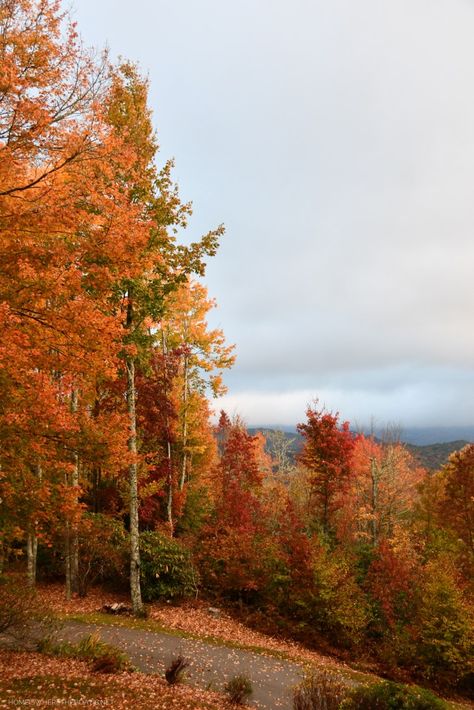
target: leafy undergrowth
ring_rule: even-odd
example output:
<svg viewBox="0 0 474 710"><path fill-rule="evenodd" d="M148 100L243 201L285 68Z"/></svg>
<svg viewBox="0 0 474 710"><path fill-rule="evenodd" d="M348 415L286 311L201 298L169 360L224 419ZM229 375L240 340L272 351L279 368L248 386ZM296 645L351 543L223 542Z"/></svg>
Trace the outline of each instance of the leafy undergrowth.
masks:
<svg viewBox="0 0 474 710"><path fill-rule="evenodd" d="M71 659L50 658L37 653L15 652L0 652L0 708L4 708L26 704L38 708L48 708L71 704L77 707L89 707L93 706L108 707L112 710L128 710L131 706L137 710L227 710L231 707L228 702L216 693L200 690L182 685L170 687L165 680L157 676L134 673L122 673L111 676L98 676L90 671L85 662Z"/></svg>
<svg viewBox="0 0 474 710"><path fill-rule="evenodd" d="M66 641L58 642L54 641L49 637L40 640L37 649L42 653L55 656L85 660L90 663L93 670L99 672L107 672L114 673L122 671L130 671L134 670L125 654L117 648L100 640L96 634L90 634L75 644Z"/></svg>

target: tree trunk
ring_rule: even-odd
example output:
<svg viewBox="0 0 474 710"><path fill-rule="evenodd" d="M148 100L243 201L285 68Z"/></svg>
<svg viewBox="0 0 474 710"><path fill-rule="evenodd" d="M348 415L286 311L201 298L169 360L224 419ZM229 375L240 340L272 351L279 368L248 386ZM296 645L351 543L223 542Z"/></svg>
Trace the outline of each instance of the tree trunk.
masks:
<svg viewBox="0 0 474 710"><path fill-rule="evenodd" d="M183 416L182 437L183 455L181 476L179 485L180 491L182 491L186 482L187 466L187 433L188 429L187 424L188 389L188 355L185 353L184 360L184 369L183 376L184 380L183 387Z"/></svg>
<svg viewBox="0 0 474 710"><path fill-rule="evenodd" d="M74 524L72 531L72 535L70 545L70 552L71 560L70 565L71 587L72 592L78 592L79 562L79 542L77 525ZM73 487L77 490L79 486L79 457L77 451L74 451L74 464L71 483ZM78 408L78 391L74 388L72 392L71 401L71 409L73 413L76 413ZM77 495L75 498L76 502L78 501Z"/></svg>
<svg viewBox="0 0 474 710"><path fill-rule="evenodd" d="M65 529L65 589L66 599L70 601L72 594L71 571L71 535L70 524L69 520L66 520ZM65 477L66 481L66 485L69 485L67 474Z"/></svg>
<svg viewBox="0 0 474 710"><path fill-rule="evenodd" d="M329 492L328 488L329 488L327 480L326 479L324 483L323 494L323 529L325 533L329 533Z"/></svg>
<svg viewBox="0 0 474 710"><path fill-rule="evenodd" d="M37 546L37 538L35 534L34 529L30 527L27 534L27 581L29 587L34 587L36 583L36 568Z"/></svg>
<svg viewBox="0 0 474 710"><path fill-rule="evenodd" d="M374 547L377 545L378 535L377 522L376 513L377 515L378 497L378 482L375 459L372 458L371 463L371 497L372 519L371 523L372 533L372 543Z"/></svg>
<svg viewBox="0 0 474 710"><path fill-rule="evenodd" d="M3 541L3 539L0 539L0 577L3 573L3 571L5 559L5 549ZM0 460L0 474L2 470L2 465ZM1 499L0 502L1 504Z"/></svg>
<svg viewBox="0 0 474 710"><path fill-rule="evenodd" d="M133 459L129 467L130 548L130 589L133 612L135 616L143 616L144 611L141 593L140 574L140 545L138 503L138 468L136 460L137 450L136 417L135 364L133 358L127 356L126 362L127 380L127 402L129 421L129 434L128 447ZM129 289L127 312L127 328L131 329L133 321L133 310L131 294Z"/></svg>
<svg viewBox="0 0 474 710"><path fill-rule="evenodd" d="M92 473L92 485L93 507L93 512L97 513L101 512L101 508L99 502L99 487L101 480L101 470L100 466L94 466Z"/></svg>
<svg viewBox="0 0 474 710"><path fill-rule="evenodd" d="M173 513L173 479L172 456L172 450L169 431L169 422L168 411L166 407L166 418L165 423L167 442L167 509L167 518L171 535L173 535L174 528ZM163 328L162 331L162 347L165 375L164 379L165 385L165 399L168 395L167 387L168 385L168 376L167 357L168 355L166 337Z"/></svg>
<svg viewBox="0 0 474 710"><path fill-rule="evenodd" d="M27 533L27 578L28 586L33 587L36 585L37 569L37 556L38 540L36 534L36 524L31 521ZM40 484L42 480L42 470L40 464L37 467L37 473Z"/></svg>
<svg viewBox="0 0 474 710"><path fill-rule="evenodd" d="M136 459L130 464L129 472L130 518L130 588L133 612L137 616L143 615L143 604L141 595L140 574L139 524L138 509L138 469ZM131 358L126 362L127 374L127 399L130 431L129 442L129 451L135 458L137 453L136 430L136 415L135 404L136 400L135 385L135 365Z"/></svg>

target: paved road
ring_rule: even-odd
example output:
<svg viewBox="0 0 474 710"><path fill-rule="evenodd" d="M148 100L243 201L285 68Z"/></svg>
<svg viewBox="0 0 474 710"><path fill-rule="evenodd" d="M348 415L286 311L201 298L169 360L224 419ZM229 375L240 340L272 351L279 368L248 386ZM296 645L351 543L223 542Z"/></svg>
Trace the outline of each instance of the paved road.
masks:
<svg viewBox="0 0 474 710"><path fill-rule="evenodd" d="M164 669L172 658L180 654L192 661L188 673L188 682L199 687L222 691L226 681L236 675L244 674L251 679L254 691L250 704L263 710L292 710L292 687L300 681L303 675L303 668L296 663L244 650L212 645L198 640L183 638L167 634L117 626L95 625L76 622L66 622L59 634L59 638L75 642L87 634L98 633L101 639L125 651L133 664L142 672L164 674Z"/></svg>

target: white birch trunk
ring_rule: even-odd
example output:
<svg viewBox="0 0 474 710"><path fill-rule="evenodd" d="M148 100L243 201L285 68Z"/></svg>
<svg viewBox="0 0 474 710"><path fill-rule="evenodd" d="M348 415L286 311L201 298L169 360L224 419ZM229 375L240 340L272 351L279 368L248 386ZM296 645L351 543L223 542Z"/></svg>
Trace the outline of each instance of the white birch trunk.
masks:
<svg viewBox="0 0 474 710"><path fill-rule="evenodd" d="M377 545L378 535L377 520L378 498L378 476L376 464L375 459L372 458L371 463L371 498L372 518L371 522L372 534L372 543L374 547Z"/></svg>
<svg viewBox="0 0 474 710"><path fill-rule="evenodd" d="M71 535L70 524L69 520L66 520L65 529L65 591L66 599L70 600L72 595L71 572ZM68 485L67 476L66 477L66 485Z"/></svg>
<svg viewBox="0 0 474 710"><path fill-rule="evenodd" d="M36 585L37 569L37 557L38 539L36 533L36 525L34 522L30 522L27 534L27 578L28 586L33 587ZM42 480L42 469L39 464L37 467L37 473L40 484Z"/></svg>
<svg viewBox="0 0 474 710"><path fill-rule="evenodd" d="M173 511L173 482L172 459L172 454L171 443L169 437L169 420L167 412L165 422L167 441L167 509L167 519L170 529L172 535L174 530ZM165 398L168 394L167 389L168 370L167 363L167 344L164 331L162 328L162 349L164 362L165 378Z"/></svg>
<svg viewBox="0 0 474 710"><path fill-rule="evenodd" d="M138 470L136 460L130 464L129 471L130 523L130 588L133 613L137 616L143 615L143 604L141 595L140 574L139 520L138 513ZM129 450L135 458L137 452L136 429L136 403L135 380L135 365L131 358L126 362L127 374L127 400L130 432L129 439Z"/></svg>
<svg viewBox="0 0 474 710"><path fill-rule="evenodd" d="M183 455L181 476L179 485L180 491L182 491L186 482L187 468L187 443L188 423L187 418L188 396L188 357L187 353L184 357L184 369L183 376L184 380L183 387L183 416L182 437Z"/></svg>
<svg viewBox="0 0 474 710"><path fill-rule="evenodd" d="M29 528L27 535L27 581L29 587L34 587L36 583L36 564L37 544L37 540L36 536L32 527Z"/></svg>
<svg viewBox="0 0 474 710"><path fill-rule="evenodd" d="M72 534L70 544L70 566L71 588L71 592L78 592L79 562L79 542L77 526L73 525ZM77 451L74 451L74 465L72 475L71 484L77 491L79 484L79 457ZM78 391L74 387L71 397L71 409L72 413L76 413L78 408ZM75 500L77 503L77 494Z"/></svg>
<svg viewBox="0 0 474 710"><path fill-rule="evenodd" d="M135 368L135 364L132 357L127 356L126 361L127 383L127 403L129 422L129 431L128 448L132 456L133 460L129 467L129 502L130 524L130 590L133 612L135 616L144 616L144 610L141 593L140 568L140 540L138 506L138 467L136 462L137 446ZM128 296L126 326L129 331L133 328L133 308L132 291L129 287Z"/></svg>

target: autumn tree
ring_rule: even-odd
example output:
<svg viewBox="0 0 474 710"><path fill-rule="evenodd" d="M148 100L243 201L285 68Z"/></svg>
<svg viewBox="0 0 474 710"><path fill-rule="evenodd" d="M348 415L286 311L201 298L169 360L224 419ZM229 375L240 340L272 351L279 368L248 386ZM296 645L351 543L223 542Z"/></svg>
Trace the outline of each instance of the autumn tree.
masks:
<svg viewBox="0 0 474 710"><path fill-rule="evenodd" d="M438 509L438 519L442 527L450 531L462 545L466 571L471 572L474 566L474 444L469 444L459 451L452 453L440 474L442 491Z"/></svg>
<svg viewBox="0 0 474 710"><path fill-rule="evenodd" d="M338 414L333 414L317 408L317 401L316 406L307 408L307 422L299 424L297 428L299 432L304 438L303 449L298 458L299 462L310 471L311 492L315 507L316 518L321 525L323 531L327 533L333 528L335 511L341 506L341 496L347 489L351 473L351 458L354 445L354 439L350 431L348 422L343 422L340 426Z"/></svg>
<svg viewBox="0 0 474 710"><path fill-rule="evenodd" d="M419 496L419 487L426 474L403 444L396 442L385 443L376 441L373 437L358 436L355 440L352 456L352 474L350 484L343 501L343 512L338 523L339 534L344 538L368 542L374 547L381 539L391 539L397 526L409 523Z"/></svg>
<svg viewBox="0 0 474 710"><path fill-rule="evenodd" d="M261 500L263 473L261 465L262 442L248 433L240 421L232 422L225 413L221 413L217 432L221 440L221 453L220 461L214 474L215 498L214 510L207 525L203 529L198 553L207 583L214 588L217 584L223 592L242 601L244 597L256 592L263 586L261 558L257 553L264 529Z"/></svg>
<svg viewBox="0 0 474 710"><path fill-rule="evenodd" d="M295 448L296 437L290 436L281 430L266 430L264 433L266 440L266 445L273 461L273 467L276 475L282 480L289 482L289 477L295 468Z"/></svg>
<svg viewBox="0 0 474 710"><path fill-rule="evenodd" d="M114 178L126 193L130 208L136 212L136 228L134 236L137 261L135 272L117 281L117 292L123 315L123 355L127 380L127 403L129 419L129 448L132 459L129 469L130 540L131 544L131 589L134 612L139 615L143 609L140 591L138 471L137 422L136 415L136 360L146 363L156 342L156 326L167 311L169 295L192 273L203 275L205 267L204 257L215 254L222 227L210 232L199 241L185 247L176 243L176 231L185 226L191 208L180 201L177 190L171 179L171 161L159 171L154 162L157 146L147 102L147 83L141 78L133 64L123 64L114 73L108 113L108 119L133 156L125 171L119 163Z"/></svg>
<svg viewBox="0 0 474 710"><path fill-rule="evenodd" d="M107 309L111 283L111 262L118 268L120 250L110 250L125 223L130 227L133 211L126 208L118 185L111 183L107 160L113 152L125 162L129 159L113 136L100 108L110 82L107 61L96 58L82 47L74 27L60 11L58 2L27 0L0 4L0 212L0 288L2 295L0 318L5 341L0 350L4 391L14 387L16 400L5 398L9 406L1 412L7 423L16 411L31 469L47 481L60 464L63 476L78 499L77 421L81 408L88 408L96 378L113 376L117 365L120 323ZM3 466L7 466L9 441L3 445ZM49 421L49 411L58 412L53 428ZM27 546L28 553L36 548L34 539ZM28 407L31 399L35 399L35 408Z"/></svg>
<svg viewBox="0 0 474 710"><path fill-rule="evenodd" d="M147 105L147 86L132 65L125 63L115 69L83 48L73 25L54 0L5 1L0 7L0 206L1 210L0 283L2 298L0 317L4 338L0 348L0 363L3 367L2 450L2 473L15 483L15 443L7 437L14 420L21 435L26 471L40 471L44 484L62 479L69 503L65 510L67 590L69 595L77 562L77 535L74 528L84 482L79 475L95 465L86 456L101 440L96 413L97 394L127 374L128 426L122 426L122 435L102 442L111 454L98 456L96 464L117 461L123 453L123 441L128 442L128 454L120 459L130 470L131 569L133 606L140 613L137 479L140 460L136 436L135 363L147 361L153 341L153 327L163 316L166 297L192 273L204 273L204 256L214 254L221 229L207 234L201 241L185 247L176 244L175 231L185 225L190 206L181 203L171 179L171 162L159 170L154 162L157 146ZM114 427L125 412L119 397L114 415ZM52 429L47 412L59 411Z"/></svg>
<svg viewBox="0 0 474 710"><path fill-rule="evenodd" d="M181 426L181 469L179 477L179 490L182 491L189 475L193 457L192 434L193 403L205 394L208 389L213 397L220 396L226 391L222 381L221 371L232 366L235 358L232 354L233 346L226 345L222 329L208 329L207 317L210 310L215 307L215 302L208 297L206 288L200 283L189 278L170 296L168 312L160 324L161 337L168 347L180 356L180 380L178 384L180 402L179 415Z"/></svg>

